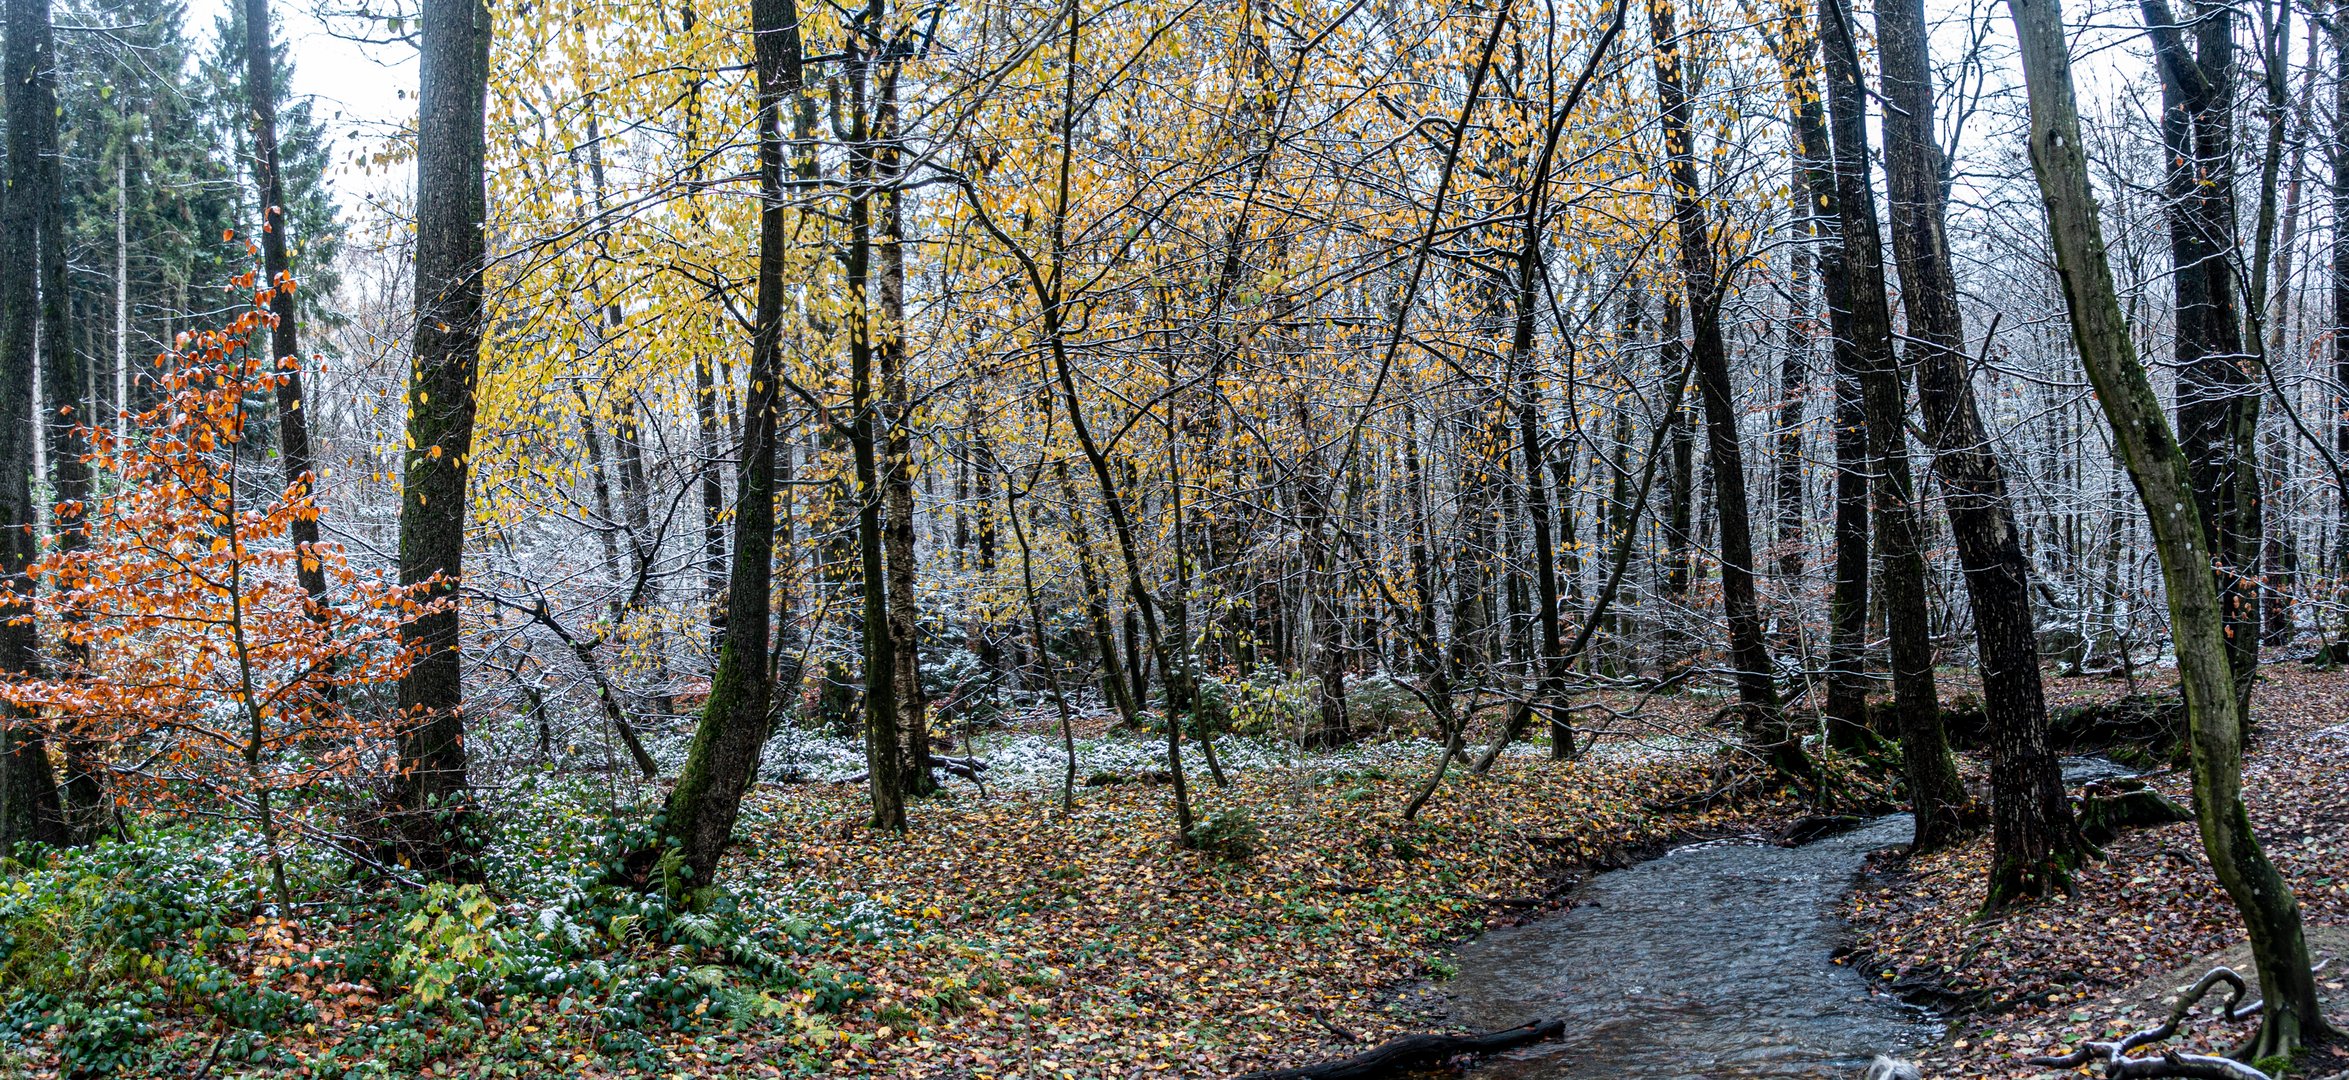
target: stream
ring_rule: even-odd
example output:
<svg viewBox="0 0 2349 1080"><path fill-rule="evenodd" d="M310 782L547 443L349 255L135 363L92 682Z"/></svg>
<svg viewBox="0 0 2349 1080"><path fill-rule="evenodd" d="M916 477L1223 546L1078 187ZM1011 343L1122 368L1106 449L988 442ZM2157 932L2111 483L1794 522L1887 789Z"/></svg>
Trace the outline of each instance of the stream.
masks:
<svg viewBox="0 0 2349 1080"><path fill-rule="evenodd" d="M1477 1078L1538 1080L1740 1080L1744 1078L1858 1077L1875 1054L1896 1054L1938 1037L1940 1026L1930 1015L1872 990L1865 975L1830 960L1843 931L1838 905L1869 852L1909 840L1910 818L1896 814L1794 849L1736 839L1693 844L1635 866L1596 875L1575 892L1574 907L1520 926L1492 931L1458 950L1459 975L1442 986L1454 1020L1477 1031L1509 1027L1537 1017L1562 1017L1564 1038L1498 1056L1474 1071Z"/></svg>

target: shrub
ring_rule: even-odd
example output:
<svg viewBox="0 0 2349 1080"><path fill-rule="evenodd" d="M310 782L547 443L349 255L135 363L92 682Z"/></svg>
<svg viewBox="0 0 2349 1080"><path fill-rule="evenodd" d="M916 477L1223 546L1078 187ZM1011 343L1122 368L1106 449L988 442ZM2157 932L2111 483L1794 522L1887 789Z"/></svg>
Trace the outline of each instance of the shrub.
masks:
<svg viewBox="0 0 2349 1080"><path fill-rule="evenodd" d="M394 955L390 965L395 976L408 984L407 998L424 1008L434 1008L495 985L514 969L505 934L495 927L500 912L478 884L455 886L436 881L418 896L414 910L402 927L408 943Z"/></svg>
<svg viewBox="0 0 2349 1080"><path fill-rule="evenodd" d="M1383 671L1361 675L1350 680L1347 689L1348 714L1358 733L1385 732L1395 727L1402 718L1418 706L1418 700L1409 689Z"/></svg>
<svg viewBox="0 0 2349 1080"><path fill-rule="evenodd" d="M1223 860L1237 862L1251 858L1261 850L1263 835L1261 829L1244 810L1226 808L1195 824L1187 835L1194 848Z"/></svg>

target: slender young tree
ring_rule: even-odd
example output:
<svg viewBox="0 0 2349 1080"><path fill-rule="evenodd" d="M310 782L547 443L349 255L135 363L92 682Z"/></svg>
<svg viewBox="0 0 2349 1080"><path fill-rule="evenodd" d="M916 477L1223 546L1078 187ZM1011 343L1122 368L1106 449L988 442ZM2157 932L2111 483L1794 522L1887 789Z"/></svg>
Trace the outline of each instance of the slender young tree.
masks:
<svg viewBox="0 0 2349 1080"><path fill-rule="evenodd" d="M434 597L455 595L461 582L467 514L467 491L484 320L485 226L485 111L490 37L490 14L481 0L429 0L422 15L417 158L414 360L407 396L407 438L399 529L400 582L404 586L430 585ZM459 612L450 604L403 625L402 641L416 659L399 684L397 700L403 718L395 799L406 855L434 874L470 874L464 803L468 783L462 700Z"/></svg>
<svg viewBox="0 0 2349 1080"><path fill-rule="evenodd" d="M2246 924L2261 986L2262 1028L2245 1052L2254 1059L2284 1054L2329 1030L2320 1011L2297 899L2257 842L2241 795L2242 732L2222 610L2206 531L2194 495L2195 475L2141 364L2118 298L2089 176L2059 0L2008 0L2023 63L2030 115L2029 143L2074 339L2117 447L2144 506L2162 568L2188 718L2194 778L2193 799L2203 847L2216 876Z"/></svg>
<svg viewBox="0 0 2349 1080"><path fill-rule="evenodd" d="M294 285L291 274L286 186L282 177L278 131L276 76L268 0L243 0L245 87L251 129L254 176L262 214L260 243L266 280L271 289L271 360L282 375L274 392L279 455L288 484L310 488L316 480L308 417L304 411ZM323 562L314 558L297 559L297 577L311 604L323 607L329 601ZM292 524L290 538L298 551L314 550L320 537L316 516L300 514Z"/></svg>

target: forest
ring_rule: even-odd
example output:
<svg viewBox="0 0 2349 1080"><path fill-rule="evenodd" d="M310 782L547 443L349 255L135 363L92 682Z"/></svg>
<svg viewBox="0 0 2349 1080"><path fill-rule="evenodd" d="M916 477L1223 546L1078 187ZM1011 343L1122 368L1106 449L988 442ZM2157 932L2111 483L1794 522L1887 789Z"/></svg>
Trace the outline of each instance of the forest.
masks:
<svg viewBox="0 0 2349 1080"><path fill-rule="evenodd" d="M2349 582L2349 20L2322 0L1872 0L748 0L0 1L0 1076L141 1077L1672 1078L2349 1077Z"/></svg>

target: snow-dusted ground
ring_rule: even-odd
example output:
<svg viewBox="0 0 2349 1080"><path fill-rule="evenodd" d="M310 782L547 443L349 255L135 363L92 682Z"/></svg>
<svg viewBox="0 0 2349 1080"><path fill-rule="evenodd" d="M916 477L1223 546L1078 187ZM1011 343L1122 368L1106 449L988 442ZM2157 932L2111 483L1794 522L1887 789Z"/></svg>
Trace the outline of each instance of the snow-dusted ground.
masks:
<svg viewBox="0 0 2349 1080"><path fill-rule="evenodd" d="M1308 752L1287 741L1224 735L1215 739L1215 751L1226 772L1305 769L1330 772L1370 769L1423 769L1435 760L1440 744L1421 738L1361 742L1338 750ZM971 735L970 753L988 766L983 774L988 788L1037 789L1059 785L1066 771L1066 750L1059 736L1020 731L992 731ZM787 727L768 744L761 776L771 781L838 782L866 773L862 741ZM1162 736L1113 733L1075 738L1078 781L1100 772L1128 775L1167 768ZM1714 740L1656 739L1634 742L1617 739L1601 742L1590 755L1600 760L1639 760L1710 749L1719 744ZM1511 758L1539 758L1547 755L1548 747L1520 741L1504 753ZM1205 770L1203 749L1193 739L1183 746L1186 771Z"/></svg>

